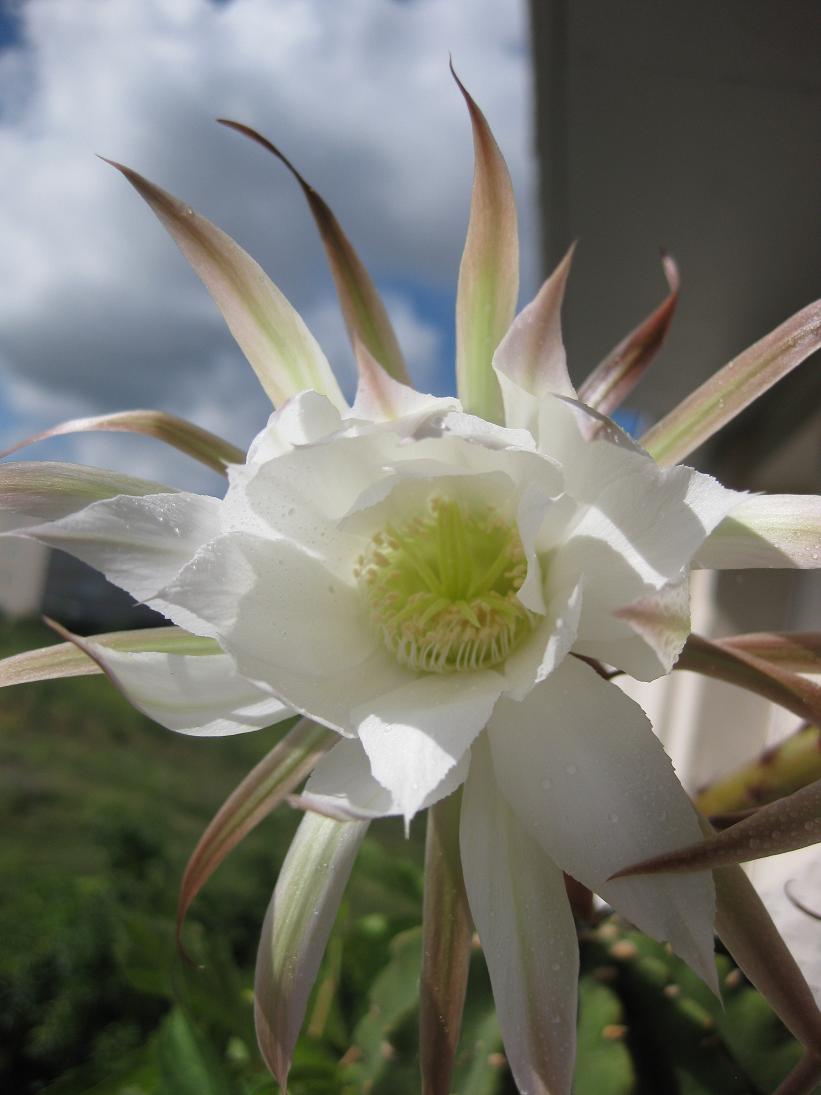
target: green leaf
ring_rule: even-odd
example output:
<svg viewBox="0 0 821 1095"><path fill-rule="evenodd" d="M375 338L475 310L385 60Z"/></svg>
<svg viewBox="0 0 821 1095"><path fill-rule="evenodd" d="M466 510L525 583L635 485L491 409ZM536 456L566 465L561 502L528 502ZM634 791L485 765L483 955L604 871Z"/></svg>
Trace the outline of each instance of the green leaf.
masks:
<svg viewBox="0 0 821 1095"><path fill-rule="evenodd" d="M618 994L589 974L580 978L578 1041L573 1091L575 1095L630 1095L635 1089L635 1078L630 1053L620 1032L625 1025L625 1014Z"/></svg>
<svg viewBox="0 0 821 1095"><path fill-rule="evenodd" d="M475 165L469 224L459 272L456 311L456 351L457 391L466 411L496 422L502 421L501 392L492 368L493 354L513 321L518 294L519 258L516 208L509 171L484 116L455 73L451 64L451 70L468 107L473 130Z"/></svg>
<svg viewBox="0 0 821 1095"><path fill-rule="evenodd" d="M250 138L278 158L292 174L302 190L321 236L339 299L349 337L354 348L358 339L388 374L402 383L409 383L405 362L384 305L371 278L331 209L283 153L271 142L251 127L231 120L219 118L220 123Z"/></svg>
<svg viewBox="0 0 821 1095"><path fill-rule="evenodd" d="M242 839L287 797L289 793L309 774L319 759L338 740L334 732L302 718L234 790L205 830L187 864L181 881L177 913L177 938L179 943L186 914L193 900L223 860Z"/></svg>
<svg viewBox="0 0 821 1095"><path fill-rule="evenodd" d="M159 1065L162 1085L161 1089L162 1095L233 1095L238 1089L230 1079L213 1048L199 1035L181 1010L175 1007L163 1022L156 1044L156 1054Z"/></svg>
<svg viewBox="0 0 821 1095"><path fill-rule="evenodd" d="M0 687L68 677L102 674L101 666L72 642L65 642L11 656L0 661ZM222 652L215 640L192 635L178 627L170 626L108 633L92 636L87 640L115 650L129 652L154 652L205 656Z"/></svg>
<svg viewBox="0 0 821 1095"><path fill-rule="evenodd" d="M671 257L663 255L662 262L670 293L653 312L609 353L583 383L579 390L579 400L607 415L619 406L636 385L660 349L666 337L678 302L679 278L677 266Z"/></svg>
<svg viewBox="0 0 821 1095"><path fill-rule="evenodd" d="M821 301L816 301L794 315L721 369L644 434L640 442L661 466L668 466L680 462L746 407L814 352L821 344Z"/></svg>
<svg viewBox="0 0 821 1095"><path fill-rule="evenodd" d="M390 960L374 981L369 992L369 1010L354 1030L353 1061L344 1068L343 1079L355 1085L358 1091L368 1091L383 1074L391 1056L385 1051L395 1030L415 1011L419 1001L419 973L423 949L421 928L412 928L395 936L390 945Z"/></svg>
<svg viewBox="0 0 821 1095"><path fill-rule="evenodd" d="M472 925L462 873L459 843L459 824L462 795L460 789L429 808L427 815L422 965L420 995L420 1064L422 1076L422 1090L428 1095L448 1095L460 1033L469 966Z"/></svg>
<svg viewBox="0 0 821 1095"><path fill-rule="evenodd" d="M88 431L115 431L135 433L153 437L166 443L224 475L228 464L243 463L245 458L243 451L219 437L181 418L160 411L144 410L129 411L70 420L30 436L0 453L1 459L33 443L53 437Z"/></svg>
<svg viewBox="0 0 821 1095"><path fill-rule="evenodd" d="M324 354L298 314L261 268L235 241L190 207L129 168L112 161L106 161L119 170L151 207L213 297L235 339L255 371L262 386L276 407L302 390L312 389L324 394L341 410L346 404Z"/></svg>

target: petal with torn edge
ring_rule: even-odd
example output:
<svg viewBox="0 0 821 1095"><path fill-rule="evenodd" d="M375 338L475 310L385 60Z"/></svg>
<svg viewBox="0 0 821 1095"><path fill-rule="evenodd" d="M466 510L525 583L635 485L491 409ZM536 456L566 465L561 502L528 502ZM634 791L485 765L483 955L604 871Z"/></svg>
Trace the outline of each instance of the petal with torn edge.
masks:
<svg viewBox="0 0 821 1095"><path fill-rule="evenodd" d="M821 566L821 497L814 495L763 495L744 498L714 530L696 554L693 566L713 569L788 568L813 569Z"/></svg>
<svg viewBox="0 0 821 1095"><path fill-rule="evenodd" d="M760 808L723 831L714 833L695 844L619 869L618 877L638 874L685 873L747 862L821 843L821 779Z"/></svg>
<svg viewBox="0 0 821 1095"><path fill-rule="evenodd" d="M275 406L302 390L313 389L326 395L342 410L346 404L329 364L318 344L298 314L257 263L232 239L184 203L126 166L107 161L121 172L148 204L172 237L217 304L232 334L255 371L263 388Z"/></svg>
<svg viewBox="0 0 821 1095"><path fill-rule="evenodd" d="M721 486L712 478L682 466L662 472L644 455L597 440L588 445L588 455L567 472L570 494L580 503L579 514L566 529L544 527L557 543L544 542L542 550L557 547L550 568L558 583L570 585L584 575L584 607L579 630L580 640L607 642L625 637L625 626L613 613L682 578L683 573L709 533L739 501L739 495Z"/></svg>
<svg viewBox="0 0 821 1095"><path fill-rule="evenodd" d="M304 1016L308 998L357 852L368 826L368 822L340 822L308 812L304 817L290 846L264 920L257 958L255 980L255 1019L258 1042L265 1062L285 1091L293 1051Z"/></svg>
<svg viewBox="0 0 821 1095"><path fill-rule="evenodd" d="M573 253L572 246L557 268L545 282L534 300L517 315L492 357L494 369L534 396L541 397L547 394L558 394L576 398L576 393L567 370L566 355L562 337L560 313Z"/></svg>
<svg viewBox="0 0 821 1095"><path fill-rule="evenodd" d="M478 733L484 728L503 687L503 678L493 671L485 670L464 674L424 676L387 695L381 696L375 706L361 708L352 714L358 724L358 735L369 757L373 775L395 798L405 818L408 822L469 748Z"/></svg>
<svg viewBox="0 0 821 1095"><path fill-rule="evenodd" d="M470 771L463 793L460 833L462 863L470 910L479 934L488 967L506 1054L519 1090L535 1095L562 1095L571 1091L575 1052L577 988L579 959L576 931L565 890L562 872L522 824L496 786L488 743L483 735L473 746Z"/></svg>
<svg viewBox="0 0 821 1095"><path fill-rule="evenodd" d="M153 652L129 652L114 650L101 644L72 635L72 641L93 658L132 705L157 722L175 732L202 737L227 736L265 728L293 715L294 711L269 694L239 675L229 655L188 655Z"/></svg>
<svg viewBox="0 0 821 1095"><path fill-rule="evenodd" d="M361 741L346 739L340 741L321 759L307 783L302 796L303 803L320 811L327 810L333 815L364 819L403 814L403 809L400 800L373 777L369 760ZM421 808L426 808L453 792L464 780L468 771L469 757L467 751L444 778L426 797Z"/></svg>
<svg viewBox="0 0 821 1095"><path fill-rule="evenodd" d="M670 672L684 647L691 630L689 575L677 582L673 582L612 613L607 629L607 637L603 639L586 637L575 644L575 651L617 667L639 680L650 681Z"/></svg>
<svg viewBox="0 0 821 1095"><path fill-rule="evenodd" d="M65 551L102 572L108 579L141 601L151 598L188 563L200 547L219 533L219 500L210 497L180 492L172 494L153 494L146 497L121 496L92 503L81 510L49 523L28 527L20 533L52 547Z"/></svg>
<svg viewBox="0 0 821 1095"><path fill-rule="evenodd" d="M581 662L570 657L520 704L503 699L497 706L488 728L494 764L500 787L523 824L558 864L652 937L669 941L674 949L712 988L716 986L713 946L714 895L711 879L706 875L606 881L620 866L698 840L700 830L695 811L675 776L672 766L639 706Z"/></svg>

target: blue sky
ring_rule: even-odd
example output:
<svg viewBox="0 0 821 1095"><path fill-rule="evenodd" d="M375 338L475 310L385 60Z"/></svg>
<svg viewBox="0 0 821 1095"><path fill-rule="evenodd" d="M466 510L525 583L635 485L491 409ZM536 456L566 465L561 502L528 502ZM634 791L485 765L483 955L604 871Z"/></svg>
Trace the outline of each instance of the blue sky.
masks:
<svg viewBox="0 0 821 1095"><path fill-rule="evenodd" d="M245 445L264 422L269 407L206 294L138 196L94 152L124 161L192 204L249 249L304 316L351 391L353 366L323 255L300 194L283 168L258 148L213 123L217 115L233 116L259 128L283 148L334 208L382 288L419 386L442 393L452 386L454 291L470 196L473 152L465 107L448 73L448 52L490 120L511 168L523 220L523 299L536 288L535 171L526 7L520 0L335 0L106 0L28 0L24 5L0 7L0 239L0 445L69 417L142 406L171 410ZM108 435L82 435L30 449L31 458L62 458L114 467L190 487L208 484L199 468L147 441Z"/></svg>

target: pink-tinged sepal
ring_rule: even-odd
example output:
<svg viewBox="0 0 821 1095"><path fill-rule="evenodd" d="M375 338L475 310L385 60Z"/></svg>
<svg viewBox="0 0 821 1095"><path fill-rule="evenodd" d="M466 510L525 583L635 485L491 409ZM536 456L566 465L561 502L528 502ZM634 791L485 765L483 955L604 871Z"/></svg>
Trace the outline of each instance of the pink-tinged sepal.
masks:
<svg viewBox="0 0 821 1095"><path fill-rule="evenodd" d="M177 940L179 945L186 914L193 900L220 864L239 842L285 799L302 782L337 739L334 733L303 718L273 748L238 785L208 825L187 863L180 886L177 911Z"/></svg>
<svg viewBox="0 0 821 1095"><path fill-rule="evenodd" d="M502 421L501 393L492 366L493 354L511 324L516 308L519 278L519 251L516 207L508 169L484 116L457 76L451 64L451 70L469 110L474 136L475 167L470 217L459 273L456 310L456 355L457 391L466 411L496 422Z"/></svg>
<svg viewBox="0 0 821 1095"><path fill-rule="evenodd" d="M579 396L581 401L608 415L619 406L636 385L662 346L672 321L678 301L679 285L678 267L672 257L663 254L662 262L670 293L653 312L609 353L580 387Z"/></svg>
<svg viewBox="0 0 821 1095"><path fill-rule="evenodd" d="M1 459L33 443L54 437L89 431L108 431L137 433L160 440L199 461L224 476L229 465L241 463L246 459L242 450L221 438L177 416L154 410L134 410L69 420L30 436L0 453Z"/></svg>
<svg viewBox="0 0 821 1095"><path fill-rule="evenodd" d="M821 841L821 779L775 802L763 806L723 831L673 852L638 862L615 873L612 878L626 877L639 874L684 873L749 862L766 857L803 848Z"/></svg>
<svg viewBox="0 0 821 1095"><path fill-rule="evenodd" d="M312 813L306 813L292 842L281 870L264 920L257 957L255 981L255 1021L259 1047L266 1064L283 1090L287 1090L287 1079L293 1052L303 1020L308 999L359 847L368 827L368 822L340 822Z"/></svg>
<svg viewBox="0 0 821 1095"><path fill-rule="evenodd" d="M128 167L106 160L119 170L145 200L172 237L217 304L230 330L255 372L263 388L276 407L301 390L313 389L326 395L342 410L346 404L329 364L318 344L298 314L261 268L235 241L190 207Z"/></svg>
<svg viewBox="0 0 821 1095"><path fill-rule="evenodd" d="M722 368L642 436L641 443L661 465L668 466L681 461L768 389L818 349L821 344L821 301L817 301L804 308Z"/></svg>
<svg viewBox="0 0 821 1095"><path fill-rule="evenodd" d="M250 138L278 158L292 174L302 190L319 231L326 253L347 329L352 345L361 342L392 378L404 383L409 382L404 359L385 307L371 278L329 206L282 152L267 139L249 126L225 119L217 119L223 124Z"/></svg>
<svg viewBox="0 0 821 1095"><path fill-rule="evenodd" d="M385 371L363 342L355 338L355 354L358 372L358 383L356 395L349 418L369 423L397 422L404 419L412 425L434 414L443 414L461 409L458 400L450 397L437 397L421 393L394 378Z"/></svg>
<svg viewBox="0 0 821 1095"><path fill-rule="evenodd" d="M493 357L494 370L537 398L550 394L576 398L577 393L569 377L561 326L561 309L574 250L572 246L555 271L545 282L536 297L515 318L497 348Z"/></svg>
<svg viewBox="0 0 821 1095"><path fill-rule="evenodd" d="M694 561L696 567L714 569L778 568L815 569L821 566L821 498L817 495L757 495L743 498L714 530L696 554Z"/></svg>

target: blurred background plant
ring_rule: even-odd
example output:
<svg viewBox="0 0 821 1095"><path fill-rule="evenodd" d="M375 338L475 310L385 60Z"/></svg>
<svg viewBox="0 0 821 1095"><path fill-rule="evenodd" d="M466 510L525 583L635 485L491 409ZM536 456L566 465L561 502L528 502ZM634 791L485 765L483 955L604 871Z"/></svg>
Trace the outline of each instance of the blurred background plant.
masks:
<svg viewBox="0 0 821 1095"><path fill-rule="evenodd" d="M8 883L0 895L0 997L2 1001L0 1079L3 1090L61 1095L246 1095L272 1091L272 1082L256 1051L250 1000L260 919L299 815L280 810L249 836L223 865L194 904L185 940L200 969L187 965L175 951L174 932L177 887L187 856L218 802L269 747L276 730L212 742L172 736L139 715L99 677L15 690L0 719L3 782L2 831L15 837L3 843L0 870ZM724 1008L691 972L663 948L610 916L581 927L582 969L577 1095L626 1095L631 1092L771 1093L800 1057L800 1048L725 955L718 956ZM312 999L291 1076L292 1095L368 1092L398 1095L418 1091L417 1033L422 901L422 826L414 826L406 843L399 820L376 823L362 848ZM493 1095L515 1091L506 1069L486 971L478 947L474 951L454 1090L466 1095ZM3 628L1 652L47 642L45 628Z"/></svg>

